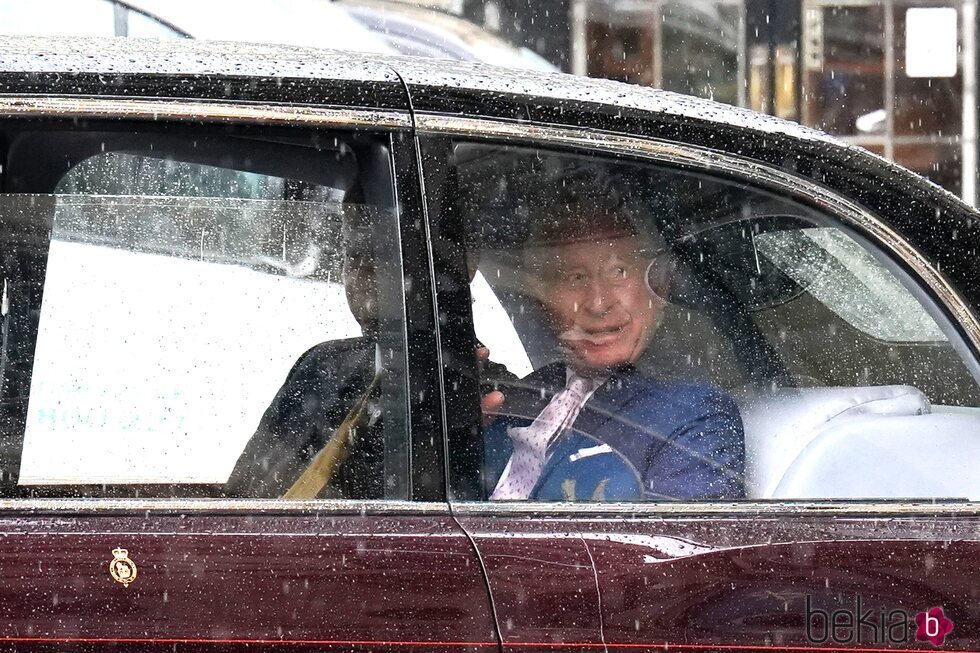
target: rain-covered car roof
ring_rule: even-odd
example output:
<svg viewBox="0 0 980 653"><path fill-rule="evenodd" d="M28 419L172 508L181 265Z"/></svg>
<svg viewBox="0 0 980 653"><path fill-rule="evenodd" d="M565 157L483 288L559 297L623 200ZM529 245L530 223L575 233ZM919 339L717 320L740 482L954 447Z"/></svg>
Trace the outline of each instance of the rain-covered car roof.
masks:
<svg viewBox="0 0 980 653"><path fill-rule="evenodd" d="M273 45L195 40L166 40L126 38L1 36L0 41L0 73L53 73L114 75L231 76L388 81L396 79L391 67L382 57L351 52Z"/></svg>
<svg viewBox="0 0 980 653"><path fill-rule="evenodd" d="M364 107L405 109L407 105L404 86L390 66L376 55L308 48L229 42L119 38L2 36L0 40L0 87L5 93L108 96L260 101L326 105L339 102L341 97L349 105L352 92Z"/></svg>
<svg viewBox="0 0 980 653"><path fill-rule="evenodd" d="M495 96L523 97L530 100L547 98L563 102L599 104L684 117L808 139L833 140L820 132L787 121L703 99L618 82L564 74L501 68L485 64L286 46L191 40L172 40L34 37L0 37L0 73L55 73L121 75L139 74L185 76L303 78L314 80L353 80L396 82L399 76L409 85L471 91L488 98Z"/></svg>

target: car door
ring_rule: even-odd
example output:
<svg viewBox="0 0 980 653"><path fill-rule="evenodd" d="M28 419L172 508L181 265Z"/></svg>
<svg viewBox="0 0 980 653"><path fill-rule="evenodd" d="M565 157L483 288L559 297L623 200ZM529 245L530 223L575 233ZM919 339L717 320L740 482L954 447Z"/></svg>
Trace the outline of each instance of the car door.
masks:
<svg viewBox="0 0 980 653"><path fill-rule="evenodd" d="M449 448L450 488L455 517L473 538L487 571L504 648L760 647L977 645L977 585L980 420L976 326L967 254L975 244L975 214L937 193L930 196L911 175L887 187L880 177L864 182L849 170L836 175L826 148L818 165L796 149L796 173L747 155L772 145L744 128L730 141L715 133L708 141L741 143L742 155L704 149L695 141L653 140L580 128L448 115L440 95L420 93L418 121L426 175L427 205L447 273L437 289L441 312L462 317L439 325L453 385ZM600 381L567 430L556 430L524 496L497 499L537 423L558 420L552 410L583 369ZM623 304L633 266L618 262L604 279L600 262L625 260L616 239L634 243L647 303ZM631 358L611 358L605 368L587 362L611 351L638 320L646 330ZM492 362L475 366L460 354L473 346L472 329ZM532 106L554 119L548 99L488 110L502 116ZM479 398L496 389L505 395L493 414L480 415ZM576 120L617 126L575 104ZM460 258L479 262L470 284ZM582 299L569 309L560 299L580 290ZM884 198L875 212L853 200ZM911 211L934 220L913 228ZM899 211L901 192L915 197Z"/></svg>
<svg viewBox="0 0 980 653"><path fill-rule="evenodd" d="M3 242L3 472L0 637L12 651L52 646L95 650L311 646L324 650L386 650L497 649L485 584L469 541L451 519L443 493L435 374L432 313L410 122L405 111L180 101L21 96L1 99L3 157L0 220ZM343 461L322 490L292 490L299 477L340 431L342 420L354 425ZM348 277L368 288L344 288Z"/></svg>

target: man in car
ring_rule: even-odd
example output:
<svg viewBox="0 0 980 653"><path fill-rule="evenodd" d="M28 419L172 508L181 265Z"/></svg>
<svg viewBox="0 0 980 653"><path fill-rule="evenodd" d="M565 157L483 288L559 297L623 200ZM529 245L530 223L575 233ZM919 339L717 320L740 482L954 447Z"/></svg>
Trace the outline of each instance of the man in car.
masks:
<svg viewBox="0 0 980 653"><path fill-rule="evenodd" d="M224 490L228 495L261 498L311 498L326 494L353 499L384 498L384 445L379 402L381 377L383 373L382 354L378 346L379 326L377 278L369 217L362 207L347 205L343 214L342 233L344 252L342 275L347 303L363 334L359 337L323 342L306 351L295 363L238 460ZM484 412L497 411L505 399L500 391L491 391L481 399ZM314 467L327 458L334 458L328 488L321 487L326 477ZM475 272L475 255L468 259L470 278ZM487 359L490 351L482 347L477 350L478 358ZM336 453L326 450L332 438L340 448ZM504 374L495 366L498 378Z"/></svg>
<svg viewBox="0 0 980 653"><path fill-rule="evenodd" d="M711 385L645 376L636 364L647 351L660 320L668 281L666 271L653 256L659 244L638 210L581 182L578 188L565 184L538 214L524 256L532 290L540 302L559 341L564 360L537 370L508 392L502 416L486 430L486 475L489 497L494 500L594 500L722 499L743 497L744 446L741 419L733 399Z"/></svg>

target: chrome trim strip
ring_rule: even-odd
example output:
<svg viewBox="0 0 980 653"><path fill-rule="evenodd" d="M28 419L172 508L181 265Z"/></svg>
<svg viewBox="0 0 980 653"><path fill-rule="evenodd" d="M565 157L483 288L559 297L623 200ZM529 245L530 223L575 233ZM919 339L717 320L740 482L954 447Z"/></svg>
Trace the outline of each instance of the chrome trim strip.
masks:
<svg viewBox="0 0 980 653"><path fill-rule="evenodd" d="M980 516L980 503L953 502L947 503L927 501L917 502L835 502L830 500L791 502L784 501L706 502L621 503L509 502L453 502L454 515L491 515L499 517L530 517L581 518L587 516L627 519L632 518L702 516L711 515L725 516L796 517L803 515L816 516L850 516L867 515L876 517L887 516Z"/></svg>
<svg viewBox="0 0 980 653"><path fill-rule="evenodd" d="M479 139L498 138L517 141L588 148L604 152L625 154L683 166L695 166L704 170L720 172L807 200L863 230L908 264L924 280L965 331L976 352L980 352L980 324L964 299L914 247L868 210L807 179L753 160L704 148L613 133L532 123L420 113L415 116L418 135L439 135L462 136Z"/></svg>
<svg viewBox="0 0 980 653"><path fill-rule="evenodd" d="M789 516L809 515L816 516L885 515L980 516L980 503L920 501L877 502L869 501L827 501L785 501L621 503L510 502L453 502L453 511L460 515L532 516L577 517L588 516L626 518L646 518L654 516L703 516L710 513L725 516ZM0 499L0 518L6 513L54 513L121 512L238 513L275 515L285 513L328 514L449 515L447 503L371 500L200 499L95 499Z"/></svg>
<svg viewBox="0 0 980 653"><path fill-rule="evenodd" d="M6 512L133 512L140 511L195 513L224 512L245 512L249 514L314 513L349 514L449 514L449 505L444 502L426 502L367 500L338 500L334 499L316 500L250 499L114 499L95 498L91 499L0 499L0 517Z"/></svg>
<svg viewBox="0 0 980 653"><path fill-rule="evenodd" d="M413 126L409 112L314 107L293 105L257 104L184 100L77 97L57 97L0 95L0 117L28 117L139 119L273 124L326 127L355 127L409 129Z"/></svg>

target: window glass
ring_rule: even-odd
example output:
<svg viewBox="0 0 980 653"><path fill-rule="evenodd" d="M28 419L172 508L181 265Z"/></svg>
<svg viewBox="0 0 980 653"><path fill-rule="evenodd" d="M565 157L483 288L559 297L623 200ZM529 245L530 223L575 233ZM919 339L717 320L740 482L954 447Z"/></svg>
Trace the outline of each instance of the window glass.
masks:
<svg viewBox="0 0 980 653"><path fill-rule="evenodd" d="M101 156L94 156L79 163L57 184L55 193L63 194L128 195L210 197L223 197L247 199L282 199L284 178L224 168L214 165L188 163L183 161L117 152L111 152Z"/></svg>
<svg viewBox="0 0 980 653"><path fill-rule="evenodd" d="M59 496L104 495L283 497L401 498L406 487L404 447L403 318L399 313L400 261L386 150L382 144L313 138L319 145L277 145L235 137L222 150L222 139L139 134L93 133L71 143L68 170L49 192L0 195L0 212L9 242L26 230L33 238L14 247L5 267L5 311L18 318L5 322L5 334L34 342L29 378L8 412L7 435L17 436L17 410L22 411L22 457L6 475L15 481L9 492ZM323 458L329 442L342 443L347 455ZM25 292L26 285L44 289L38 297ZM74 158L90 142L93 155ZM58 144L48 134L37 143ZM22 134L25 147L35 135Z"/></svg>
<svg viewBox="0 0 980 653"><path fill-rule="evenodd" d="M454 414L470 414L470 422L450 427L454 496L485 500L606 501L951 497L980 498L974 463L980 452L980 395L964 345L921 286L869 239L822 212L743 184L660 166L526 148L435 140L428 142L425 158L430 176L447 180L430 195L430 210L438 222L436 249L452 267L471 270L472 321L478 340L444 356L449 361L469 361L466 346L487 346L490 360L476 364L479 388L469 395L472 406L451 406ZM447 379L465 388L468 366L460 362ZM511 333L520 341L487 342L481 333ZM440 306L452 306L453 285L442 283ZM950 462L941 447L955 448L968 458ZM509 320L509 326L488 298L492 293ZM447 318L445 328L467 329Z"/></svg>
<svg viewBox="0 0 980 653"><path fill-rule="evenodd" d="M44 35L49 36L68 35L91 36L115 36L113 6L105 0L0 0L0 34L13 35Z"/></svg>
<svg viewBox="0 0 980 653"><path fill-rule="evenodd" d="M476 271L471 286L474 313L482 317L475 325L477 339L494 353L494 359L519 376L530 373L533 369L526 350L514 325L493 289L480 271Z"/></svg>

